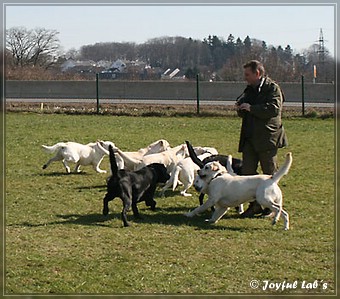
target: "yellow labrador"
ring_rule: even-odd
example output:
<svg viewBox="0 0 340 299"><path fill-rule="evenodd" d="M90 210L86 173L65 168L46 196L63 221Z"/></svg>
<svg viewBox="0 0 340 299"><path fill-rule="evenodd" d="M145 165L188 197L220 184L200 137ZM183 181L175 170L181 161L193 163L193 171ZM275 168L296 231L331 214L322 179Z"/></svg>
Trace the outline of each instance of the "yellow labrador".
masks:
<svg viewBox="0 0 340 299"><path fill-rule="evenodd" d="M98 141L94 143L85 144L87 145L74 142L59 142L52 146L42 145L43 149L48 153L52 153L56 152L56 155L47 162L43 167L45 170L53 161L62 161L67 173L71 172L68 162L76 163L75 172L80 172L80 166L83 165L83 166L92 165L95 171L99 173L106 173L106 171L99 168L101 162L106 154L108 154L108 150L109 145L116 147L113 143L109 141Z"/></svg>
<svg viewBox="0 0 340 299"><path fill-rule="evenodd" d="M209 222L215 223L227 212L230 207L235 207L248 201L255 199L263 206L268 208L275 213L273 224L276 224L282 212L284 220L284 229L289 230L289 215L282 207L282 192L278 185L279 180L288 173L292 163L292 154L288 152L284 165L273 175L263 175L239 176L234 173L231 166L231 156L228 156L227 167L228 171L218 162L211 162L207 164L203 168L198 171L198 175L195 180L194 185L197 191L206 193L209 197L207 201L202 205L184 215L188 217L192 217L202 212L215 205L215 210Z"/></svg>
<svg viewBox="0 0 340 299"><path fill-rule="evenodd" d="M165 151L170 148L170 145L168 141L163 139L161 139L152 143L145 148L142 148L137 151L133 152L124 152L120 151L120 154L116 153L115 152L116 161L117 159L118 168L121 169L135 170L136 164L142 163L141 162L144 156L152 154L159 153Z"/></svg>

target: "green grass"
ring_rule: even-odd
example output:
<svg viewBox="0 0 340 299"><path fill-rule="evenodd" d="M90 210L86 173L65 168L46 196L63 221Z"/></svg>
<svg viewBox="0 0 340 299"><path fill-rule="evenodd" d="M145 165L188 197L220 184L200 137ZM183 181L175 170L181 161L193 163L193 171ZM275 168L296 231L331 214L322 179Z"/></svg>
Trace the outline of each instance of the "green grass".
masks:
<svg viewBox="0 0 340 299"><path fill-rule="evenodd" d="M198 205L198 198L195 190L192 198L180 197L178 189L174 192L168 191L165 198L159 198L159 190L156 194L157 209L154 213L142 203L138 206L144 220L134 221L131 212L129 216L131 226L123 229L120 214L122 207L121 199L117 199L110 203L110 214L108 218L101 216L102 200L105 194L105 174L97 174L91 167L83 168L83 173L67 175L61 163L55 163L45 170L40 169L50 156L42 151L41 145L73 140L82 143L92 142L97 139L110 140L123 150L135 150L161 138L167 139L173 146L189 140L195 145L215 146L221 153L230 153L237 157L241 157L237 150L241 119L230 117L199 117L141 117L7 113L6 118L6 239L5 294L83 294L87 293L106 294L141 294L162 293L229 294L234 293L247 294L310 293L329 294L335 291L334 194L334 119L284 119L290 147L279 151L279 162L284 162L284 155L288 150L293 152L293 165L289 173L280 183L284 196L284 205L291 217L291 230L284 232L282 218L276 226L272 226L269 219L239 219L234 209L215 225L206 224L204 220L210 213L188 220L182 214ZM298 282L297 289L285 291L250 289L249 282L254 279L259 280L262 287L264 279L273 282ZM327 289L301 289L302 281L312 282L316 280L327 282ZM102 162L102 168L109 169L108 157Z"/></svg>

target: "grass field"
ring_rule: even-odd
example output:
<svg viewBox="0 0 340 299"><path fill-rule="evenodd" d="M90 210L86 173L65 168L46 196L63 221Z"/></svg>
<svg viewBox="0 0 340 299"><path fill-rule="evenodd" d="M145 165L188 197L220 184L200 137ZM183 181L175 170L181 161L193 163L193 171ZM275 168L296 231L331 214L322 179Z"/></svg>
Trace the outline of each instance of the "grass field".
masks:
<svg viewBox="0 0 340 299"><path fill-rule="evenodd" d="M186 293L205 294L284 294L310 293L329 294L335 291L334 192L334 119L308 119L296 118L284 120L290 144L289 148L279 150L279 162L283 162L285 153L292 150L294 162L289 174L281 180L285 207L291 217L291 230L284 232L282 218L276 226L272 226L269 219L239 219L234 209L215 225L209 225L204 222L209 213L188 220L182 214L198 205L197 193L191 198L185 198L179 195L179 191L168 191L165 198L160 198L156 193L157 209L154 213L142 203L138 206L144 220L134 221L131 212L129 216L131 226L123 229L120 215L122 204L120 198L110 203L110 215L106 218L101 215L102 201L105 194L105 174L96 174L92 168L83 168L83 173L67 175L61 163L55 163L45 170L40 169L50 156L42 151L41 145L73 140L82 143L92 142L97 139L110 140L123 150L135 150L161 138L167 139L171 145L177 145L189 139L193 145L215 146L220 153L230 153L240 158L237 148L241 121L237 118L209 117L204 118L188 117L141 117L14 113L7 113L6 118L6 237L5 294L83 294L87 293L106 294L170 294ZM266 280L272 283L297 283L296 288L287 290L263 289ZM250 283L253 279L259 282L259 288L251 288ZM102 162L102 168L109 169L108 157Z"/></svg>

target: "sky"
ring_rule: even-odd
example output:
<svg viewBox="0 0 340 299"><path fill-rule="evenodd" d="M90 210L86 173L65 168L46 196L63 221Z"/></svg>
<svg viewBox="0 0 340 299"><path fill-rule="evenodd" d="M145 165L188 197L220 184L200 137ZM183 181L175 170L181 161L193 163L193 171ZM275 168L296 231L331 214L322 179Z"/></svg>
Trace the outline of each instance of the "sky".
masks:
<svg viewBox="0 0 340 299"><path fill-rule="evenodd" d="M151 6L135 5L129 6L115 5L95 6L83 5L73 6L64 4L59 6L54 5L36 6L12 5L5 5L5 29L21 26L31 29L38 27L57 30L59 33L58 37L65 52L73 48L79 50L81 46L103 42L134 42L138 44L143 43L150 39L165 36L179 36L202 40L210 35L222 37L226 40L230 33L236 38L240 37L243 41L247 35L251 38L265 41L268 45L285 47L289 44L296 54L316 43L319 38L320 28L322 29L326 47L333 57L335 52L334 36L335 32L335 7L331 5L244 5L183 5L171 6L167 5Z"/></svg>

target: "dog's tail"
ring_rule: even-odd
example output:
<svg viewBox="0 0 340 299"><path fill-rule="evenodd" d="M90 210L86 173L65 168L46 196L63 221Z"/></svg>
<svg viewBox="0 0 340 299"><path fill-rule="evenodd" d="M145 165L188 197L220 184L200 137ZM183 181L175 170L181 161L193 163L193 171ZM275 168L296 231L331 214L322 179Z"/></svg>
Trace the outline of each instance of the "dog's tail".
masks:
<svg viewBox="0 0 340 299"><path fill-rule="evenodd" d="M176 175L176 171L179 166L176 166L172 171L170 175L170 177L168 181L167 181L165 185L162 189L162 193L161 194L163 198L164 195L166 190L172 185L173 185L173 191L175 190L178 180L178 174L177 172L176 185L174 185L175 175Z"/></svg>
<svg viewBox="0 0 340 299"><path fill-rule="evenodd" d="M42 145L42 147L45 151L49 153L53 153L58 150L62 147L64 147L67 145L64 143L58 143L52 146L50 146Z"/></svg>
<svg viewBox="0 0 340 299"><path fill-rule="evenodd" d="M234 171L232 165L233 160L232 155L228 155L227 159L227 163L226 167L229 174L233 176L237 176L237 175Z"/></svg>
<svg viewBox="0 0 340 299"><path fill-rule="evenodd" d="M197 156L192 146L189 141L184 141L186 142L189 154L189 155L193 162L201 168L203 168L204 164L202 162Z"/></svg>
<svg viewBox="0 0 340 299"><path fill-rule="evenodd" d="M113 145L109 145L109 156L111 168L112 175L117 175L118 171L118 169L115 156L113 147L111 146Z"/></svg>
<svg viewBox="0 0 340 299"><path fill-rule="evenodd" d="M292 153L290 152L289 151L286 155L286 159L284 165L272 176L272 180L276 183L278 183L283 176L287 174L291 166L293 158L292 157Z"/></svg>

